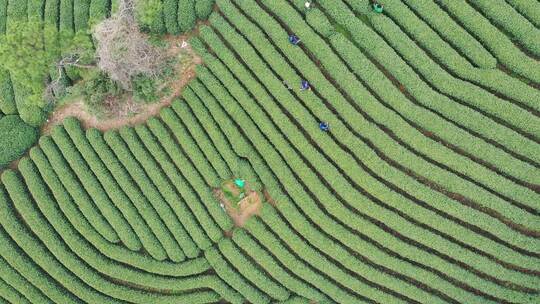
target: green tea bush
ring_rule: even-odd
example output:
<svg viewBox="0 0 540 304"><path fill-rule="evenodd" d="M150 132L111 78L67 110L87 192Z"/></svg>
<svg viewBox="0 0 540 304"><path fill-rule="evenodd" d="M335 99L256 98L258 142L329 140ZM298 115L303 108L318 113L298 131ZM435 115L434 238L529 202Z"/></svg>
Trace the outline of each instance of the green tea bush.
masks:
<svg viewBox="0 0 540 304"><path fill-rule="evenodd" d="M149 273L153 273L165 276L186 276L201 273L205 271L210 267L206 260L201 258L182 263L181 269L176 264L169 261L158 261L147 255L143 255L120 244L111 245L111 243L102 237L86 219L70 196L62 185L42 151L38 147L31 150L30 155L35 166L46 183L54 196L56 202L50 202L48 209L54 210L56 203L62 211L73 227L103 254L112 259L126 264ZM25 179L34 178L37 182L39 179L36 175L36 169L29 167L20 168Z"/></svg>
<svg viewBox="0 0 540 304"><path fill-rule="evenodd" d="M40 132L35 128L28 125L17 115L7 115L0 118L0 168L7 166L12 161L22 156L37 140Z"/></svg>
<svg viewBox="0 0 540 304"><path fill-rule="evenodd" d="M75 202L87 219L103 237L111 242L118 242L119 238L117 234L97 208L89 195L79 181L77 177L64 158L50 137L42 137L40 140L40 147L48 159L54 170L64 186L68 191ZM128 248L141 248L140 244L133 246L130 244Z"/></svg>
<svg viewBox="0 0 540 304"><path fill-rule="evenodd" d="M60 0L59 21L59 31L66 33L73 34L75 33L74 14L74 0Z"/></svg>
<svg viewBox="0 0 540 304"><path fill-rule="evenodd" d="M109 10L109 5L110 1L108 0L91 0L90 2L89 13L89 17L88 24L91 26L107 18L110 14Z"/></svg>
<svg viewBox="0 0 540 304"><path fill-rule="evenodd" d="M74 0L74 28L75 32L88 30L89 29L88 24L90 11L90 7L92 0Z"/></svg>
<svg viewBox="0 0 540 304"><path fill-rule="evenodd" d="M86 134L89 141L92 146L119 185L130 200L122 202L123 206L122 210L125 216L132 225L135 230L137 235L145 249L149 252L151 256L160 261L165 260L167 255L165 250L150 227L150 223L146 222L142 214L148 215L154 213L149 202L145 200L143 195L133 182L131 177L116 156L114 152L105 140L100 132L95 129L89 129Z"/></svg>
<svg viewBox="0 0 540 304"><path fill-rule="evenodd" d="M174 187L175 188L164 187L163 194L175 200L175 204L171 206L190 236L200 249L207 248L211 243L208 237L194 215L184 199L181 191L185 186L186 183L183 177L178 171L175 166L157 140L145 125L140 125L135 128L137 134L148 150L160 165ZM186 255L189 256L190 251L186 249Z"/></svg>
<svg viewBox="0 0 540 304"><path fill-rule="evenodd" d="M141 178L134 178L135 181L146 182L146 185L141 184L140 187L148 198L169 230L188 257L195 257L199 254L199 250L189 236L174 212L173 206L177 203L178 197L174 191L174 187L168 180L159 163L155 161L151 154L147 150L137 135L133 128L124 128L120 129L120 134L126 144L133 155L138 161L148 176L147 182ZM143 172L140 177L145 177Z"/></svg>
<svg viewBox="0 0 540 304"><path fill-rule="evenodd" d="M9 72L5 70L0 70L0 112L8 115L17 113L17 109L13 89Z"/></svg>
<svg viewBox="0 0 540 304"><path fill-rule="evenodd" d="M178 2L178 23L182 32L187 32L193 29L197 20L197 16L195 10L195 0L183 0Z"/></svg>
<svg viewBox="0 0 540 304"><path fill-rule="evenodd" d="M44 11L43 9L45 4L45 0L28 0L27 3L28 18L29 20L33 19L34 20L39 21L43 20L44 15Z"/></svg>
<svg viewBox="0 0 540 304"><path fill-rule="evenodd" d="M232 174L226 163L221 156L221 151L217 150L205 131L196 119L196 118L190 110L185 101L184 101L178 99L172 102L172 107L179 119L189 131L191 138L193 138L207 159L218 174L221 180L224 180L232 176Z"/></svg>
<svg viewBox="0 0 540 304"><path fill-rule="evenodd" d="M212 12L213 7L215 2L215 0L195 0L195 7L196 15L198 18L203 20L208 18Z"/></svg>
<svg viewBox="0 0 540 304"><path fill-rule="evenodd" d="M224 239L217 244L220 252L237 271L250 282L259 288L263 292L273 299L283 301L290 297L290 293L277 282L273 280L260 270L257 265L253 264L249 259L240 252L238 247L229 239Z"/></svg>
<svg viewBox="0 0 540 304"><path fill-rule="evenodd" d="M249 234L244 229L239 229L234 231L232 239L236 245L244 251L264 269L268 273L282 285L293 292L304 297L316 300L322 303L328 300L327 296L322 293L308 283L301 279L297 278L296 274L292 273L264 248Z"/></svg>
<svg viewBox="0 0 540 304"><path fill-rule="evenodd" d="M189 206L202 227L203 227L208 237L215 242L219 241L223 236L222 230L214 218L226 216L223 211L215 201L215 197L203 201L199 195L205 195L202 197L208 197L212 195L209 189L201 177L199 172L192 166L190 161L184 154L162 122L157 119L149 119L148 125L153 134L158 140L168 155L173 161L176 167L181 173L184 178L184 182L178 184L179 190L186 202L189 202ZM229 217L228 221L231 221Z"/></svg>
<svg viewBox="0 0 540 304"><path fill-rule="evenodd" d="M7 14L7 12L8 0L0 0L0 34L4 34L6 30Z"/></svg>
<svg viewBox="0 0 540 304"><path fill-rule="evenodd" d="M335 32L334 26L330 22L326 16L318 9L310 9L306 14L306 21L320 34L324 37L328 37Z"/></svg>
<svg viewBox="0 0 540 304"><path fill-rule="evenodd" d="M44 23L55 28L58 28L59 20L60 20L59 11L60 1L62 0L46 0L45 4L44 13Z"/></svg>
<svg viewBox="0 0 540 304"><path fill-rule="evenodd" d="M167 31L169 34L178 35L180 32L180 28L178 23L178 19L177 15L178 11L178 6L181 1L175 0L163 0L163 8L164 20Z"/></svg>
<svg viewBox="0 0 540 304"><path fill-rule="evenodd" d="M191 110L190 119L186 118L186 121L193 120L195 125L195 120L199 123L205 134L207 134L211 139L214 147L225 161L232 174L238 167L238 156L235 154L233 149L210 113L203 104L198 96L194 92L192 88L188 87L184 89L182 96L185 100L186 105L182 105L186 108L185 112ZM184 111L177 111L181 113Z"/></svg>
<svg viewBox="0 0 540 304"><path fill-rule="evenodd" d="M220 253L216 248L212 247L205 251L205 256L218 275L243 296L251 303L258 304L266 304L270 303L270 298L254 286L243 277L228 264Z"/></svg>
<svg viewBox="0 0 540 304"><path fill-rule="evenodd" d="M133 77L132 81L133 89L133 96L137 102L150 103L157 101L159 99L156 86L156 80L147 76L143 75L138 75Z"/></svg>

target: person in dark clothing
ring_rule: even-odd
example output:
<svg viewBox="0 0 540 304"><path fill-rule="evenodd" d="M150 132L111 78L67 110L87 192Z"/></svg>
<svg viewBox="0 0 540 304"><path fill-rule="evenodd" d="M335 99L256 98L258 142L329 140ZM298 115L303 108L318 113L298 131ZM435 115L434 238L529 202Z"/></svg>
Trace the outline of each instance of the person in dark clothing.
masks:
<svg viewBox="0 0 540 304"><path fill-rule="evenodd" d="M296 35L293 34L289 35L289 42L294 45L298 45L301 40L296 36Z"/></svg>
<svg viewBox="0 0 540 304"><path fill-rule="evenodd" d="M302 80L301 83L301 90L311 90L311 87L308 81L306 80Z"/></svg>

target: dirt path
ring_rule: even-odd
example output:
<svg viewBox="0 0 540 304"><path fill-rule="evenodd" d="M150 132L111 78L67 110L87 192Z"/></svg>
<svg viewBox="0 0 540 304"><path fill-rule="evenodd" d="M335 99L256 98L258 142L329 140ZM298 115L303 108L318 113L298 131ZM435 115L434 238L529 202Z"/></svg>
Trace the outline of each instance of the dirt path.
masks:
<svg viewBox="0 0 540 304"><path fill-rule="evenodd" d="M86 111L85 106L82 100L75 101L64 106L54 111L49 118L47 122L42 126L41 131L42 135L48 134L54 125L60 124L66 117L74 117L78 118L85 129L92 128L96 128L102 131L119 128L126 125L131 126L145 122L149 118L158 114L163 107L169 106L174 99L181 94L183 88L196 76L195 71L196 65L201 64L202 60L191 48L189 44L182 48L182 41L188 41L190 35L185 35L176 37L172 36L166 37L166 39L172 46L168 49L168 54L175 55L185 51L187 55L193 57L188 66L179 67L177 73L181 75L171 82L170 91L172 92L158 102L141 106L137 111L138 114L107 119L99 119Z"/></svg>

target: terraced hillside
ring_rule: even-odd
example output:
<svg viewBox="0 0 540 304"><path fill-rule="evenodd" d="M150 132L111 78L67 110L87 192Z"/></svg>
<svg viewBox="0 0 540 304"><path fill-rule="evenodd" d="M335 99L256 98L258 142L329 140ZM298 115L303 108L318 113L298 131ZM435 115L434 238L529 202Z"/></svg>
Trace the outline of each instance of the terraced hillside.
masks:
<svg viewBox="0 0 540 304"><path fill-rule="evenodd" d="M197 69L197 76L173 105L142 125L102 133L94 129L84 130L75 119L68 119L41 140L18 164L18 169L3 172L0 187L0 303L502 303L539 303L540 297L540 2L523 0L384 0L384 13L373 13L368 0L318 0L307 10L304 0L216 0L217 7L191 43L205 62ZM243 228L235 226L212 193L224 181L239 176L272 199L263 204L260 216L251 217ZM288 35L293 33L301 39L298 45L289 44ZM320 121L329 123L329 132L319 130ZM301 90L302 79L310 82L311 90Z"/></svg>

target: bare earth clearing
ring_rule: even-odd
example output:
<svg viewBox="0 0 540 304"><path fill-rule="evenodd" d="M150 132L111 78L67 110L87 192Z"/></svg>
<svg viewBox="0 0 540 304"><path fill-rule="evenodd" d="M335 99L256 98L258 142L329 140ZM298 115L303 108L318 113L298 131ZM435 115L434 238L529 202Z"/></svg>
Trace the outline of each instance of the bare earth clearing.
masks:
<svg viewBox="0 0 540 304"><path fill-rule="evenodd" d="M214 194L223 205L225 209L237 227L242 227L249 218L254 215L259 215L262 207L263 200L258 192L250 189L246 185L245 197L238 202L231 202L226 196L222 189L215 189ZM237 187L234 186L232 182L229 182L224 185L235 197L239 195L239 191Z"/></svg>
<svg viewBox="0 0 540 304"><path fill-rule="evenodd" d="M102 131L119 128L126 125L131 126L145 122L149 117L157 115L162 108L170 105L174 98L180 95L182 90L195 76L195 66L202 63L202 59L192 50L189 44L182 48L182 41L188 41L190 35L185 35L181 36L170 36L165 39L172 45L167 52L174 57L183 52L192 59L186 64L179 64L176 72L177 76L173 80L168 83L170 87L170 94L160 100L160 101L146 105L142 104L133 111L127 113L110 119L100 119L94 115L86 111L85 106L82 100L72 102L54 111L49 118L48 122L42 126L41 133L48 134L53 126L61 123L66 117L74 117L78 118L85 129L92 128L96 128Z"/></svg>

